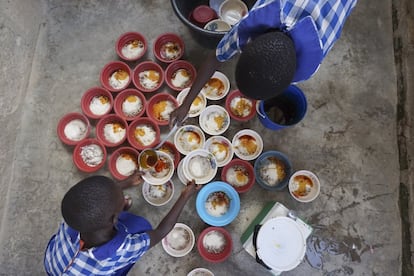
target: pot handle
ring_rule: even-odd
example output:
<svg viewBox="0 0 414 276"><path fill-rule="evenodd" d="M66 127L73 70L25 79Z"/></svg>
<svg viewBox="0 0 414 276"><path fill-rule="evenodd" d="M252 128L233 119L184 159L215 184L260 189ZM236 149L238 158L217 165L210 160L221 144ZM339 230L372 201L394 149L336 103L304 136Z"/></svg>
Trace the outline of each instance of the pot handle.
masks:
<svg viewBox="0 0 414 276"><path fill-rule="evenodd" d="M258 115L264 119L266 118L265 114L262 114L259 109L260 103L263 101L259 100L256 102L256 111Z"/></svg>

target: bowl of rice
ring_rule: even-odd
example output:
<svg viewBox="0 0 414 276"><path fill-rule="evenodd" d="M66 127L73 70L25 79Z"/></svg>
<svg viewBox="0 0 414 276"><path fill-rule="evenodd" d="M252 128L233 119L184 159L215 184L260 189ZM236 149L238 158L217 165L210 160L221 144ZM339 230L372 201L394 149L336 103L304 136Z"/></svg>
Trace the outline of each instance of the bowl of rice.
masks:
<svg viewBox="0 0 414 276"><path fill-rule="evenodd" d="M114 110L116 114L122 118L127 121L131 121L144 115L145 111L146 103L146 99L142 92L141 92L136 89L130 88L124 90L118 94L115 98L114 103Z"/></svg>
<svg viewBox="0 0 414 276"><path fill-rule="evenodd" d="M93 119L99 119L105 115L111 112L113 105L114 100L112 95L109 91L104 88L100 87L92 87L85 92L82 96L81 101L81 107L82 111L88 118Z"/></svg>
<svg viewBox="0 0 414 276"><path fill-rule="evenodd" d="M153 119L146 117L140 117L131 122L127 130L127 139L130 145L138 150L142 150L146 148L153 148L159 143L160 139L160 130L158 125Z"/></svg>
<svg viewBox="0 0 414 276"><path fill-rule="evenodd" d="M100 118L96 125L96 131L95 129L96 138L100 141L107 147L115 147L120 145L126 140L128 124L127 124L126 120L115 114L108 114Z"/></svg>
<svg viewBox="0 0 414 276"><path fill-rule="evenodd" d="M139 152L133 148L128 146L124 146L116 149L115 151L111 153L108 163L110 173L115 179L119 180L123 180L127 178L133 174L138 168L138 158Z"/></svg>
<svg viewBox="0 0 414 276"><path fill-rule="evenodd" d="M227 76L221 72L220 71L216 71L204 86L201 90L201 91L205 96L207 99L212 100L219 100L224 98L228 93L230 89L230 82Z"/></svg>
<svg viewBox="0 0 414 276"><path fill-rule="evenodd" d="M187 276L214 276L214 273L212 272L208 269L200 267L196 268L195 268L188 273Z"/></svg>
<svg viewBox="0 0 414 276"><path fill-rule="evenodd" d="M169 181L172 177L174 173L174 169L175 169L173 160L167 153L160 151L156 151L158 157L158 161L156 162L155 166L147 169L141 168L144 173L142 177L146 183L153 185L162 185Z"/></svg>
<svg viewBox="0 0 414 276"><path fill-rule="evenodd" d="M168 125L170 117L171 112L175 110L178 106L177 100L171 94L164 92L158 93L150 98L148 101L146 109L147 115L155 121L160 125L164 126Z"/></svg>
<svg viewBox="0 0 414 276"><path fill-rule="evenodd" d="M102 168L106 162L107 154L105 147L99 140L92 138L88 138L78 143L75 147L73 153L73 161L77 168L82 171L88 173L95 172Z"/></svg>
<svg viewBox="0 0 414 276"><path fill-rule="evenodd" d="M230 125L230 117L226 109L219 105L209 105L202 111L199 117L199 124L203 131L211 135L220 135L224 133L228 129Z"/></svg>
<svg viewBox="0 0 414 276"><path fill-rule="evenodd" d="M220 181L214 181L204 186L197 195L196 202L196 209L199 216L204 222L212 226L224 226L229 224L238 216L240 209L240 200L239 195L235 189L227 183Z"/></svg>
<svg viewBox="0 0 414 276"><path fill-rule="evenodd" d="M306 203L315 200L318 196L320 192L320 183L319 179L313 172L306 170L299 170L292 174L289 180L289 184L288 185L289 191L293 198L300 202Z"/></svg>
<svg viewBox="0 0 414 276"><path fill-rule="evenodd" d="M169 256L178 257L182 257L186 255L193 249L195 242L195 238L194 233L191 228L187 225L183 223L176 223L174 227L167 235L167 236L162 239L161 243L163 248Z"/></svg>
<svg viewBox="0 0 414 276"><path fill-rule="evenodd" d="M223 136L211 136L211 137L207 139L205 143L204 148L205 149L212 153L216 159L218 168L219 167L223 167L229 163L232 160L234 152L233 149L231 142L225 137Z"/></svg>
<svg viewBox="0 0 414 276"><path fill-rule="evenodd" d="M176 34L172 33L165 33L158 36L155 40L153 47L153 53L156 58L160 61L166 63L171 63L174 61L178 60L183 56L185 47L184 48L184 43L180 36Z"/></svg>
<svg viewBox="0 0 414 276"><path fill-rule="evenodd" d="M196 70L194 66L190 62L183 60L176 60L168 65L165 71L165 81L170 88L175 91L180 91L186 88L191 86L196 77Z"/></svg>
<svg viewBox="0 0 414 276"><path fill-rule="evenodd" d="M229 184L235 188L238 193L244 193L250 190L253 186L255 182L255 178L254 169L252 165L247 161L235 158L222 169L221 174L221 180Z"/></svg>
<svg viewBox="0 0 414 276"><path fill-rule="evenodd" d="M135 32L126 32L119 37L116 42L115 47L116 52L121 59L128 61L136 61L143 57L147 50L147 43L145 37L141 33Z"/></svg>
<svg viewBox="0 0 414 276"><path fill-rule="evenodd" d="M132 81L135 87L139 90L145 93L149 93L154 92L160 88L164 82L164 72L161 66L156 63L152 61L143 61L137 65L133 71Z"/></svg>
<svg viewBox="0 0 414 276"><path fill-rule="evenodd" d="M142 188L142 193L145 200L150 204L154 206L162 206L166 204L171 201L172 198L174 193L174 185L172 181L171 180L161 185L152 185L146 182L143 183Z"/></svg>
<svg viewBox="0 0 414 276"><path fill-rule="evenodd" d="M238 90L233 90L235 91L230 92L226 99L225 104L226 109L228 112L231 118L237 121L244 122L251 120L256 114L256 100L249 98L245 96Z"/></svg>
<svg viewBox="0 0 414 276"><path fill-rule="evenodd" d="M105 65L101 71L100 76L100 81L103 87L109 91L114 92L119 92L127 88L130 84L132 80L132 72L129 66L125 63L121 61L111 61Z"/></svg>
<svg viewBox="0 0 414 276"><path fill-rule="evenodd" d="M249 129L242 129L233 136L232 143L235 155L240 159L250 161L255 159L262 153L263 147L263 141L260 135L256 131Z"/></svg>
<svg viewBox="0 0 414 276"><path fill-rule="evenodd" d="M202 149L198 149L191 152L184 158L183 167L183 171L184 175L187 179L194 180L196 184L205 184L211 181L216 175L218 167L217 162L213 154L206 150Z"/></svg>
<svg viewBox="0 0 414 276"><path fill-rule="evenodd" d="M192 125L186 125L179 127L174 136L174 143L177 149L181 154L186 155L195 150L203 148L205 141L205 137L204 133L198 126Z"/></svg>
<svg viewBox="0 0 414 276"><path fill-rule="evenodd" d="M197 246L199 254L207 261L215 263L223 262L231 255L233 242L230 233L225 229L221 227L216 227L212 226L203 230L198 237Z"/></svg>
<svg viewBox="0 0 414 276"><path fill-rule="evenodd" d="M204 110L207 105L207 100L204 95L203 93L199 93L193 101L191 105L188 113L188 117L195 117L199 116L202 111L203 110ZM188 94L190 90L190 88L186 88L177 94L177 100L179 104L180 105L181 105Z"/></svg>
<svg viewBox="0 0 414 276"><path fill-rule="evenodd" d="M282 153L278 151L266 151L259 156L256 160L254 164L254 168L256 181L261 187L268 190L277 191L283 190L287 185L292 172L292 165L287 156Z"/></svg>
<svg viewBox="0 0 414 276"><path fill-rule="evenodd" d="M177 169L179 163L181 159L181 155L179 151L178 151L176 147L172 142L166 141L162 146L158 148L158 150L166 153L172 158L174 162L174 165Z"/></svg>
<svg viewBox="0 0 414 276"><path fill-rule="evenodd" d="M186 178L185 174L184 176L183 167L184 159L182 159L179 163L177 169L177 174L178 178L182 184L187 185L191 180Z"/></svg>
<svg viewBox="0 0 414 276"><path fill-rule="evenodd" d="M57 127L57 133L59 138L64 144L68 145L73 146L77 144L81 141L89 137L91 127L90 123L88 119L85 115L75 112L71 112L73 113L68 113L63 116L59 121Z"/></svg>

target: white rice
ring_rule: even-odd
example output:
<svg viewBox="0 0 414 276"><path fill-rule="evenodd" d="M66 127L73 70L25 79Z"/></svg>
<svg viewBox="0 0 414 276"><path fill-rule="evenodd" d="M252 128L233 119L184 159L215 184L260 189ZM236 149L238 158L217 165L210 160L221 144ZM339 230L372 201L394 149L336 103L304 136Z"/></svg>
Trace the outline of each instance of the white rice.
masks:
<svg viewBox="0 0 414 276"><path fill-rule="evenodd" d="M181 227L175 227L167 236L167 241L170 247L175 250L180 251L186 248L190 241L191 237L187 230Z"/></svg>
<svg viewBox="0 0 414 276"><path fill-rule="evenodd" d="M137 168L137 165L136 160L134 163L133 157L127 154L121 154L116 160L115 167L116 165L116 169L121 175L128 176L132 175Z"/></svg>
<svg viewBox="0 0 414 276"><path fill-rule="evenodd" d="M160 53L163 58L169 60L176 59L181 53L181 49L178 43L168 42L161 46Z"/></svg>
<svg viewBox="0 0 414 276"><path fill-rule="evenodd" d="M214 142L210 145L209 150L214 156L215 156L216 160L220 162L225 160L227 158L228 154L228 146L218 142Z"/></svg>
<svg viewBox="0 0 414 276"><path fill-rule="evenodd" d="M131 117L135 116L136 115L140 112L141 112L143 108L143 104L141 100L138 96L132 95L130 95L123 101L122 106L122 111L126 116Z"/></svg>
<svg viewBox="0 0 414 276"><path fill-rule="evenodd" d="M226 118L225 114L221 112L213 112L209 114L208 114L204 123L207 128L212 131L217 132L221 130L226 124L226 122L224 121L225 122L221 125L219 125L215 119L221 117ZM227 119L223 119L225 120Z"/></svg>
<svg viewBox="0 0 414 276"><path fill-rule="evenodd" d="M207 211L211 216L218 217L222 216L226 214L229 208L229 204L227 204L223 202L217 200L218 198L218 193L225 193L221 192L214 192L209 195L206 201L205 206L205 207ZM224 196L228 199L227 195Z"/></svg>
<svg viewBox="0 0 414 276"><path fill-rule="evenodd" d="M209 232L204 236L203 241L203 245L206 250L210 253L212 253L216 254L221 253L224 249L227 242L225 237L221 232L214 230Z"/></svg>
<svg viewBox="0 0 414 276"><path fill-rule="evenodd" d="M81 152L80 154L84 163L90 167L94 167L102 163L104 154L100 146L95 144L89 144L91 145L81 147Z"/></svg>
<svg viewBox="0 0 414 276"><path fill-rule="evenodd" d="M172 85L179 88L183 88L188 84L191 79L191 76L189 72L185 69L180 69L176 71L171 80Z"/></svg>
<svg viewBox="0 0 414 276"><path fill-rule="evenodd" d="M119 142L125 137L126 133L126 128L121 126L120 124L115 124L109 123L104 126L104 135L106 140L112 143L117 143Z"/></svg>
<svg viewBox="0 0 414 276"><path fill-rule="evenodd" d="M235 97L231 100L230 105L230 107L233 113L235 113L237 116L244 117L248 116L251 112L252 106L253 104L251 100L243 97Z"/></svg>
<svg viewBox="0 0 414 276"><path fill-rule="evenodd" d="M143 42L138 40L134 40L127 43L122 47L121 51L122 55L129 59L133 59L139 57L142 53L144 50L144 46Z"/></svg>
<svg viewBox="0 0 414 276"><path fill-rule="evenodd" d="M109 99L105 96L96 96L94 97L93 97L90 103L89 108L92 113L96 115L102 115L106 114L109 110L111 106L110 105Z"/></svg>
<svg viewBox="0 0 414 276"><path fill-rule="evenodd" d="M168 190L168 186L165 184L161 185L149 185L149 193L150 197L158 199L160 198L164 198L167 194Z"/></svg>
<svg viewBox="0 0 414 276"><path fill-rule="evenodd" d="M128 76L124 79L117 78L117 76L118 72L116 71L110 76L109 81L110 86L114 88L115 89L120 89L124 88L128 84L130 77Z"/></svg>
<svg viewBox="0 0 414 276"><path fill-rule="evenodd" d="M144 88L149 89L155 88L159 83L160 74L157 72L153 70L145 70L147 71L140 72L139 75L139 79L140 83ZM150 74L154 74L156 80L154 80L150 78Z"/></svg>
<svg viewBox="0 0 414 276"><path fill-rule="evenodd" d="M210 173L211 169L211 165L209 159L202 156L195 156L190 159L188 163L189 165L189 171L192 175L193 177L198 178L202 178L206 176Z"/></svg>
<svg viewBox="0 0 414 276"><path fill-rule="evenodd" d="M136 127L136 131L140 129L143 133L144 131L144 135L137 135L135 131L135 136L136 140L144 146L147 146L151 144L155 141L156 136L156 132L155 131L151 126L145 125L139 125Z"/></svg>
<svg viewBox="0 0 414 276"><path fill-rule="evenodd" d="M87 131L87 126L82 120L78 119L74 119L67 124L66 125L64 129L64 133L67 138L74 141L79 141L86 137Z"/></svg>
<svg viewBox="0 0 414 276"><path fill-rule="evenodd" d="M226 178L227 182L233 186L237 187L241 187L249 183L249 177L247 172L245 168L241 166L233 166L228 169L228 170L226 174Z"/></svg>

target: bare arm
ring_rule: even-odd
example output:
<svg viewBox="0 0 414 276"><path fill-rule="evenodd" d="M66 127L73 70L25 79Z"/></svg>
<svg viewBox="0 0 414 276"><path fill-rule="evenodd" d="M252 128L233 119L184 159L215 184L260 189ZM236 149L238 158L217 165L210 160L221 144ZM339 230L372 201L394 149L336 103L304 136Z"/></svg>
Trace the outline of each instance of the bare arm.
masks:
<svg viewBox="0 0 414 276"><path fill-rule="evenodd" d="M180 106L171 113L170 118L171 118L169 123L170 129L176 124L181 125L186 117L190 108L192 103L197 96L200 92L203 87L208 81L214 73L219 66L220 62L216 59L215 51L211 51L207 53L205 60L197 72L197 76L192 85L189 92Z"/></svg>
<svg viewBox="0 0 414 276"><path fill-rule="evenodd" d="M119 181L117 182L121 189L126 189L133 186L136 186L143 183L143 181L142 176L143 172L137 170L130 176L124 180Z"/></svg>
<svg viewBox="0 0 414 276"><path fill-rule="evenodd" d="M199 190L201 186L197 185L196 187L194 180L185 187L180 196L172 208L166 216L162 220L156 229L149 231L148 233L150 237L150 247L152 247L161 241L173 228L177 221L179 216L188 200L194 194Z"/></svg>

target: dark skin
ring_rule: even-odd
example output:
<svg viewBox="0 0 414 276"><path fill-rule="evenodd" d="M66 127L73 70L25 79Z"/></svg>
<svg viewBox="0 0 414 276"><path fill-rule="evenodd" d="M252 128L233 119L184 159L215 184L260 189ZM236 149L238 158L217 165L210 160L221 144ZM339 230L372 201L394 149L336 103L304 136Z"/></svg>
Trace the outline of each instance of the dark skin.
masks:
<svg viewBox="0 0 414 276"><path fill-rule="evenodd" d="M169 127L172 128L176 123L179 127L183 123L190 109L192 103L206 83L207 83L216 70L219 68L220 63L216 57L215 51L210 51L205 58L203 63L198 70L196 78L193 83L191 87L189 92L185 98L182 104L173 111L170 116Z"/></svg>
<svg viewBox="0 0 414 276"><path fill-rule="evenodd" d="M123 181L118 182L119 189L114 190L113 194L114 210L113 214L109 220L108 218L108 225L98 231L90 232L81 232L80 236L84 243L84 249L86 249L99 246L111 240L116 234L116 228L114 227L117 223L120 212L124 210L126 202L122 190L143 183L142 172L136 172L130 177ZM172 229L176 223L180 214L188 200L202 187L200 185L196 185L194 181L191 181L182 191L180 196L168 214L163 219L156 228L148 232L150 239L150 247L152 247L162 240Z"/></svg>

